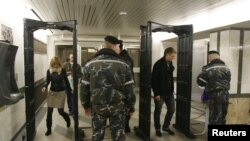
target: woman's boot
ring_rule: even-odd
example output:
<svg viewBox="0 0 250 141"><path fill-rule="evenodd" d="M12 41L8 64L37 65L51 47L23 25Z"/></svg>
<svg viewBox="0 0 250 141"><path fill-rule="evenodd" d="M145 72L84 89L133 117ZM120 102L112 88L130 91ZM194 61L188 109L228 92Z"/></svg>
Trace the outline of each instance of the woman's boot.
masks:
<svg viewBox="0 0 250 141"><path fill-rule="evenodd" d="M47 119L46 122L47 128L47 132L46 130L45 136L49 136L51 133L52 121Z"/></svg>
<svg viewBox="0 0 250 141"><path fill-rule="evenodd" d="M69 128L71 124L69 115L62 110L64 109L58 109L59 114L63 117L66 122L67 128Z"/></svg>

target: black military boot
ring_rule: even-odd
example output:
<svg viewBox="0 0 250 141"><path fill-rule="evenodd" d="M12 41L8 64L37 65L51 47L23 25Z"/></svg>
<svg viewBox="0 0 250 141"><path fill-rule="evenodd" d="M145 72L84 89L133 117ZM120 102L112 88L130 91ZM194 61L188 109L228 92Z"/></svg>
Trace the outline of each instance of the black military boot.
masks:
<svg viewBox="0 0 250 141"><path fill-rule="evenodd" d="M67 128L69 128L71 124L69 115L62 110L64 109L60 109L58 110L60 115L63 117L66 122Z"/></svg>
<svg viewBox="0 0 250 141"><path fill-rule="evenodd" d="M129 113L127 113L125 121L125 133L127 133L131 132L129 124L129 121L131 117L130 117Z"/></svg>
<svg viewBox="0 0 250 141"><path fill-rule="evenodd" d="M125 127L125 133L127 133L131 132L129 125L127 124Z"/></svg>

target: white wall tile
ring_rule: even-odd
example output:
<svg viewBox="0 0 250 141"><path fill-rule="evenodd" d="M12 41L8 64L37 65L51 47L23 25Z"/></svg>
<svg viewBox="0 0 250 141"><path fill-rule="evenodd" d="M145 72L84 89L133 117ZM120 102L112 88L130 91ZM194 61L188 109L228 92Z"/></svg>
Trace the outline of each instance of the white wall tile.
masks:
<svg viewBox="0 0 250 141"><path fill-rule="evenodd" d="M221 32L220 41L220 56L221 58L226 64L229 68L231 72L231 87L229 93L234 94L238 93L237 92L238 80L238 74L239 56L239 49L238 51L240 36L240 31L238 30L227 30Z"/></svg>
<svg viewBox="0 0 250 141"><path fill-rule="evenodd" d="M250 71L250 67L249 63L250 57L250 31L245 31L244 34L244 42L242 50L243 48L243 56L242 73L242 78L241 89L241 93L250 93L250 79L249 75Z"/></svg>

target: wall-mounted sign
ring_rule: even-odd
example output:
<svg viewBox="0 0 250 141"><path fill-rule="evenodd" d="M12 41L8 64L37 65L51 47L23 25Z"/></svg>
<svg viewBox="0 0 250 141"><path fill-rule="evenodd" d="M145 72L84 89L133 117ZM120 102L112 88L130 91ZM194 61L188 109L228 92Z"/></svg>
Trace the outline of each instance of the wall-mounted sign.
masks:
<svg viewBox="0 0 250 141"><path fill-rule="evenodd" d="M1 24L1 40L5 40L9 42L11 44L13 44L13 38L12 29L9 27L5 25Z"/></svg>

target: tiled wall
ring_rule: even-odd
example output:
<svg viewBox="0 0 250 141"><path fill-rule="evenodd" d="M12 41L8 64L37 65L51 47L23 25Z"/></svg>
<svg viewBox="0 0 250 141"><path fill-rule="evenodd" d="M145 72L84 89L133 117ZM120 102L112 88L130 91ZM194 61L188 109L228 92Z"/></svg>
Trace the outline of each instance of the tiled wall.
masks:
<svg viewBox="0 0 250 141"><path fill-rule="evenodd" d="M236 94L237 92L238 76L239 58L239 47L238 49L240 42L240 31L238 30L228 30L220 32L220 45L219 50L221 59L224 61L229 68L231 72L231 87L229 93L232 94Z"/></svg>
<svg viewBox="0 0 250 141"><path fill-rule="evenodd" d="M250 67L249 63L250 57L250 31L244 31L244 45L242 49L243 49L243 56L242 73L242 78L241 89L241 93L248 93L249 95L250 91L250 79L249 75L250 71Z"/></svg>
<svg viewBox="0 0 250 141"><path fill-rule="evenodd" d="M207 64L206 61L207 63L207 47L208 43L207 40L203 39L201 40L195 40L193 43L193 55L192 72L192 100L199 101L201 101L201 95L203 91L203 90L199 88L196 82L198 74L201 73L202 69L203 66ZM197 59L198 58L200 59Z"/></svg>

